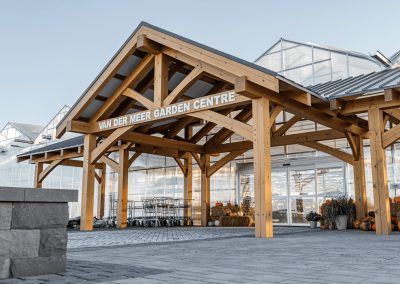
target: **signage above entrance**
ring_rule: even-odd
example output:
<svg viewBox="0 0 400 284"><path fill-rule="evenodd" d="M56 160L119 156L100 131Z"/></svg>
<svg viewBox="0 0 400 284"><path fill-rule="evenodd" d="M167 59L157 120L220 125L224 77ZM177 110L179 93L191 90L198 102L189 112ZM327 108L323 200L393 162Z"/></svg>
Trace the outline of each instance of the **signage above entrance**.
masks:
<svg viewBox="0 0 400 284"><path fill-rule="evenodd" d="M103 120L98 122L98 129L102 131L133 125L141 124L156 120L161 120L201 111L210 109L219 108L223 106L230 106L248 101L250 99L231 91L202 97L173 104L149 110L141 111L110 119Z"/></svg>

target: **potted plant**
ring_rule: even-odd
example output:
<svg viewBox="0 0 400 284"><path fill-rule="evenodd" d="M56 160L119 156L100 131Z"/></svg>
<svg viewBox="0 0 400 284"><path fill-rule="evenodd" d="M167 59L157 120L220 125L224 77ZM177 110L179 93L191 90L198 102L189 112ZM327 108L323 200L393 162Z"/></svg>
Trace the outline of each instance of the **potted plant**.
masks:
<svg viewBox="0 0 400 284"><path fill-rule="evenodd" d="M321 207L322 216L324 227L332 229L345 230L349 227L350 229L353 225L355 219L356 221L356 212L355 205L353 199L346 196L339 196L331 200L327 200Z"/></svg>
<svg viewBox="0 0 400 284"><path fill-rule="evenodd" d="M310 222L310 228L315 229L317 228L317 221L318 223L321 219L321 215L315 212L312 211L308 213L305 218L306 218L306 220Z"/></svg>

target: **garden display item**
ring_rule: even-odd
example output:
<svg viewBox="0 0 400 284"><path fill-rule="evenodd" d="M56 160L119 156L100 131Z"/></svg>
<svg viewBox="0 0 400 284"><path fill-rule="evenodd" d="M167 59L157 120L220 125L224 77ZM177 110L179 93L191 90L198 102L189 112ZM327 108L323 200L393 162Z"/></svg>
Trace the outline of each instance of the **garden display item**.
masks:
<svg viewBox="0 0 400 284"><path fill-rule="evenodd" d="M305 219L310 222L310 227L311 229L315 229L317 228L317 224L321 219L321 215L315 212L312 211L306 215Z"/></svg>

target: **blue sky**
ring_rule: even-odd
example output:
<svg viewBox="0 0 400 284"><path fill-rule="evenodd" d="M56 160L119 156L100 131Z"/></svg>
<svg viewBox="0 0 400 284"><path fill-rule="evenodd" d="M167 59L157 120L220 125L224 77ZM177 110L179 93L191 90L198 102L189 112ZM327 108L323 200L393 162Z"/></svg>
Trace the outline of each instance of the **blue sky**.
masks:
<svg viewBox="0 0 400 284"><path fill-rule="evenodd" d="M0 0L0 128L8 121L44 124L65 104L73 104L140 22L145 21L194 40L237 56L247 60L252 61L281 37L343 48L366 53L373 53L378 49L388 56L400 49L398 14L400 6L400 1L345 1L341 0L331 1L285 1L239 1L231 0L173 1L72 0L66 1L42 0Z"/></svg>

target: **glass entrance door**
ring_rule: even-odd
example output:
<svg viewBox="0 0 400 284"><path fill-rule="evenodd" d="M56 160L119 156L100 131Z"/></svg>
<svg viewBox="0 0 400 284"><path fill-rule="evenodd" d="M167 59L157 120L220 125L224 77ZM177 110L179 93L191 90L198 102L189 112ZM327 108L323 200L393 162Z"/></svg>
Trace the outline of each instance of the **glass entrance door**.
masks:
<svg viewBox="0 0 400 284"><path fill-rule="evenodd" d="M279 224L303 224L308 222L304 218L310 211L319 212L319 207L325 200L334 196L345 194L345 176L344 164L340 162L332 163L311 163L307 165L293 165L285 167L273 167L271 175L272 181L272 188L273 222ZM254 185L253 164L247 164L238 169L238 203L241 204L245 196L250 196L254 206Z"/></svg>

